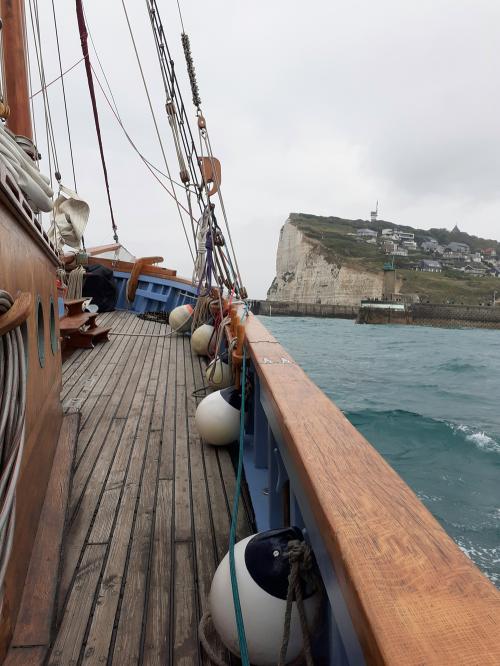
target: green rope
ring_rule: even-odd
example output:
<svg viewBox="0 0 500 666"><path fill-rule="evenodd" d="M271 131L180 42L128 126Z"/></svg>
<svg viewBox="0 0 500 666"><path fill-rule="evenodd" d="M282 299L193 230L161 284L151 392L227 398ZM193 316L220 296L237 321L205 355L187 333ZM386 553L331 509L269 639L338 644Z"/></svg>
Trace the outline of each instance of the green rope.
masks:
<svg viewBox="0 0 500 666"><path fill-rule="evenodd" d="M233 599L238 635L241 657L242 666L250 666L247 644L238 588L235 563L234 552L239 501L241 492L242 471L243 465L244 439L245 397L246 387L246 352L244 347L243 352L243 357L241 381L241 401L240 422L239 445L239 453L236 484L236 489L234 497L231 524L229 553L231 582Z"/></svg>

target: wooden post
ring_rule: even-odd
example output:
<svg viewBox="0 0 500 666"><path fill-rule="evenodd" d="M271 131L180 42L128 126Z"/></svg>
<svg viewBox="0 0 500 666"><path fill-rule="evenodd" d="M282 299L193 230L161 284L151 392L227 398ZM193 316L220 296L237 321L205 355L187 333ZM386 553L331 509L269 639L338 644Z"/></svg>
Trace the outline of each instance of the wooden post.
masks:
<svg viewBox="0 0 500 666"><path fill-rule="evenodd" d="M0 9L3 25L2 29L4 56L6 95L8 104L10 108L10 116L7 122L8 128L16 135L21 135L33 141L29 94L25 35L24 30L25 21L24 0L0 0Z"/></svg>

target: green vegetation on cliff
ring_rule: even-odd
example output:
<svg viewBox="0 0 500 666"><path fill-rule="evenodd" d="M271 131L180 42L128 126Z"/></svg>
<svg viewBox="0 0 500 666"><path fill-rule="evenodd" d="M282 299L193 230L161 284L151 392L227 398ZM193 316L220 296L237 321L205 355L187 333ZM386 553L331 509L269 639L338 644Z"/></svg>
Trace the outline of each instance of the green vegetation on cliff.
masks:
<svg viewBox="0 0 500 666"><path fill-rule="evenodd" d="M418 246L430 236L444 246L452 242L466 243L474 253L486 248L494 248L500 258L500 241L479 238L461 231L456 228L452 231L436 228L424 230L380 220L374 223L364 220L350 220L337 217L324 217L301 213L291 213L289 217L290 222L302 231L306 237L318 242L318 250L329 261L338 265L346 265L364 270L377 272L383 269L384 263L393 259L386 254L380 246L361 241L356 236L358 229L365 228L376 230L380 234L382 229L393 228L401 231L413 233ZM430 255L419 248L415 251L411 251L407 257L395 257L395 265L398 270L398 274L403 280L402 293L419 295L421 301L475 304L492 302L494 292L498 291L500 300L500 279L490 276L471 276L457 270L445 270L441 273L429 273L414 270L414 266L422 259L430 259Z"/></svg>

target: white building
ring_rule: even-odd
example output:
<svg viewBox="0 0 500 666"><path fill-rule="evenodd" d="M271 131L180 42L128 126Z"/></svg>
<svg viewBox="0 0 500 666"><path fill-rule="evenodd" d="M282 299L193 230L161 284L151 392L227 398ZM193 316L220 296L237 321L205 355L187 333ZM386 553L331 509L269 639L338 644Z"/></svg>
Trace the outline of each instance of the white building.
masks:
<svg viewBox="0 0 500 666"><path fill-rule="evenodd" d="M361 238L374 238L376 239L378 235L377 231L366 228L362 229L357 230L357 236Z"/></svg>

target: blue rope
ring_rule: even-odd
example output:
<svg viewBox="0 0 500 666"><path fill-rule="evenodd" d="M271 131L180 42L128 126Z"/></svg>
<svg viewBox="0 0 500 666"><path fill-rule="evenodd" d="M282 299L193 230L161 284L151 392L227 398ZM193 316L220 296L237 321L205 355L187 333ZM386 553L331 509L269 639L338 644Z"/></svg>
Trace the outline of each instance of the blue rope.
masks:
<svg viewBox="0 0 500 666"><path fill-rule="evenodd" d="M246 351L243 347L243 356L241 382L241 401L240 422L239 445L239 453L236 484L236 489L234 497L231 524L229 553L231 582L233 599L241 657L242 666L250 666L247 644L238 588L235 563L234 552L239 501L241 492L242 471L243 465L244 439L245 397L246 387Z"/></svg>

